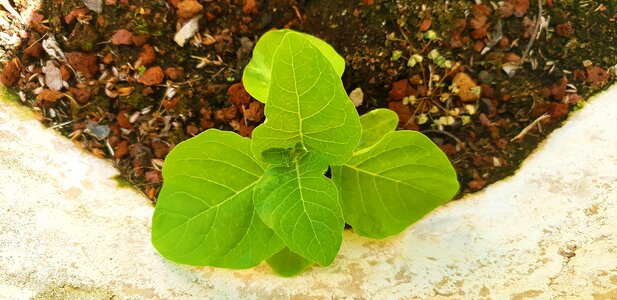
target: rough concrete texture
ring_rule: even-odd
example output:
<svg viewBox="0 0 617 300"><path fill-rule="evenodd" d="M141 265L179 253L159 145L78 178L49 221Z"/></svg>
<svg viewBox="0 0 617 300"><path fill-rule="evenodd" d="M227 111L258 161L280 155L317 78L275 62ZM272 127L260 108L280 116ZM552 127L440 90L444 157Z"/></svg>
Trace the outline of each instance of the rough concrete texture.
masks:
<svg viewBox="0 0 617 300"><path fill-rule="evenodd" d="M291 279L278 278L264 265L252 270L227 270L176 265L160 257L149 242L150 219L153 209L147 200L131 189L119 188L112 178L117 173L109 163L95 158L76 148L72 143L40 125L11 104L0 104L0 298L23 299L34 297L43 298L106 299L111 297L145 299L168 298L313 298L364 298L368 299L425 298L488 298L505 299L592 298L617 299L617 87L613 87L573 116L564 127L554 132L540 150L531 156L516 175L481 192L442 207L398 237L380 241L367 240L347 232L339 257L329 269L313 268L301 276Z"/></svg>

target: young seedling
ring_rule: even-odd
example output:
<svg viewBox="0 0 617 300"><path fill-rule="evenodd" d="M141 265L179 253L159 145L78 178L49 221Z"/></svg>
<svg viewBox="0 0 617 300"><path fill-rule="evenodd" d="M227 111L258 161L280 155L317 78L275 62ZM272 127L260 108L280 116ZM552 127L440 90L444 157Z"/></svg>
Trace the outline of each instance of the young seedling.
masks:
<svg viewBox="0 0 617 300"><path fill-rule="evenodd" d="M166 159L163 171L164 182L153 217L152 242L162 255L175 262L194 265L241 269L253 267L265 261L281 276L293 276L316 264L325 267L333 262L341 246L345 224L351 225L357 234L374 238L383 238L397 234L452 197L458 189L456 174L446 157L426 136L414 131L394 131L398 122L396 113L380 108L359 118L354 106L347 96L341 80L345 65L343 58L328 44L313 36L289 30L267 32L256 45L252 59L244 71L243 81L247 91L256 99L265 104L266 121L254 130L251 140L234 133L211 129L176 146ZM331 178L323 175L331 168Z"/></svg>

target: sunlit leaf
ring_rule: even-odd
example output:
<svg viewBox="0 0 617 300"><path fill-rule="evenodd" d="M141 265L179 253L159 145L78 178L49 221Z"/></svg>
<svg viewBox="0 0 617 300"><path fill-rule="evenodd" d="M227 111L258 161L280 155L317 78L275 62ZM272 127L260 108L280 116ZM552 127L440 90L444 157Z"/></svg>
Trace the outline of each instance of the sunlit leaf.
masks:
<svg viewBox="0 0 617 300"><path fill-rule="evenodd" d="M384 137L386 133L396 130L398 123L398 117L396 113L389 109L375 109L361 116L360 119L362 130L362 135L359 143L355 151L357 151L371 146L379 142Z"/></svg>
<svg viewBox="0 0 617 300"><path fill-rule="evenodd" d="M332 167L332 178L340 192L345 221L352 226L355 232L361 235L373 238L382 238L399 233L435 208L451 199L458 190L458 183L455 171L442 151L425 136L416 131L397 131L388 133L379 142L371 147L358 151L345 165Z"/></svg>
<svg viewBox="0 0 617 300"><path fill-rule="evenodd" d="M262 155L266 151L275 151L279 154L289 149L294 149L298 143L307 151L316 151L322 154L328 163L339 164L344 162L350 157L360 138L361 132L359 118L354 106L349 99L342 84L340 77L344 65L332 57L334 50L321 44L316 38L297 32L287 30L267 33L260 41L265 44L254 51L255 64L245 72L244 83L247 91L257 98L267 97L267 104L265 108L266 121L254 130L252 149L259 158L272 163L278 163L281 157L277 156L271 161L269 155Z"/></svg>
<svg viewBox="0 0 617 300"><path fill-rule="evenodd" d="M250 140L233 133L211 129L176 146L167 157L163 168L164 186L159 196L154 215L152 227L152 242L159 252L167 258L176 262L194 265L204 265L231 268L248 268L253 267L282 249L283 243L270 228L266 226L256 214L252 199L255 186L263 174L264 166L255 160L250 149Z"/></svg>
<svg viewBox="0 0 617 300"><path fill-rule="evenodd" d="M333 182L324 176L328 166L326 161L315 152L309 152L295 161L293 166L274 166L267 169L255 190L255 206L260 218L281 237L287 247L296 253L323 266L330 265L336 256L341 245L344 226L341 208L338 199L338 192Z"/></svg>
<svg viewBox="0 0 617 300"><path fill-rule="evenodd" d="M300 35L320 51L330 63L333 67L338 77L341 77L345 68L345 60L336 52L334 48L322 40L311 35L299 33L291 30L272 30L263 35L259 40L255 46L252 59L246 67L243 76L243 80L246 90L256 99L264 103L268 102L268 98L272 75L272 67L277 49L281 46L286 35L291 34Z"/></svg>
<svg viewBox="0 0 617 300"><path fill-rule="evenodd" d="M307 269L315 263L309 260L308 260L285 247L285 248L267 260L268 265L278 274L284 277L291 277L301 273Z"/></svg>

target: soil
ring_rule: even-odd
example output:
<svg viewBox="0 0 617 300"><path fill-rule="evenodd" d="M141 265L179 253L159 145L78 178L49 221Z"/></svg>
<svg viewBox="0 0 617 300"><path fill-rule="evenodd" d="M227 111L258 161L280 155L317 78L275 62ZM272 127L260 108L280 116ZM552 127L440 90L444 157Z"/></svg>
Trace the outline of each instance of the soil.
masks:
<svg viewBox="0 0 617 300"><path fill-rule="evenodd" d="M431 138L450 158L459 176L462 194L478 190L513 173L528 154L573 111L583 108L586 98L615 81L617 34L617 3L613 1L593 1L509 0L480 4L475 1L283 0L104 0L102 13L96 13L77 0L44 0L42 6L29 20L29 30L20 30L14 19L10 23L19 38L2 48L3 72L2 83L19 91L25 104L31 106L42 122L60 131L80 146L98 156L113 160L125 178L154 201L162 183L161 170L165 157L175 145L210 128L233 130L247 137L263 119L263 106L246 93L240 80L255 42L265 32L273 28L291 28L312 34L326 40L346 59L347 69L342 79L348 92L360 88L364 97L354 99L360 113L379 107L389 107L399 114L401 128L421 131ZM180 46L173 37L188 22L198 22L197 33ZM29 2L17 0L11 3L23 15ZM10 20L8 12L0 17ZM53 48L52 36L59 46Z"/></svg>

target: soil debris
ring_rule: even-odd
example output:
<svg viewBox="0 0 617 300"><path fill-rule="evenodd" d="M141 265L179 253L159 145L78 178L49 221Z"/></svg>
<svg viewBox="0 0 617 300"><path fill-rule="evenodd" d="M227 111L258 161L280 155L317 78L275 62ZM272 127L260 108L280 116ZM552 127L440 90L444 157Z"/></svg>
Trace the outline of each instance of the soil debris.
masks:
<svg viewBox="0 0 617 300"><path fill-rule="evenodd" d="M250 59L255 42L266 31L275 28L289 28L310 33L328 42L345 58L347 67L343 77L344 86L360 113L387 106L399 115L399 129L419 130L431 138L450 158L459 176L462 194L482 189L490 183L511 174L538 143L573 111L581 108L588 96L615 81L617 29L617 4L608 1L592 8L581 2L512 0L496 1L411 1L365 0L360 2L315 0L311 1L251 0L234 1L174 0L133 1L119 0L94 1L91 8L76 0L45 0L43 6L31 16L29 31L22 31L19 26L3 28L7 35L0 35L0 54L5 55L0 81L21 90L25 104L33 106L42 122L59 130L80 146L101 157L113 158L124 176L153 200L160 189L163 160L175 145L210 128L233 130L246 137L264 120L264 105L249 96L241 82L243 69ZM107 136L92 133L94 126L110 129ZM14 8L23 13L26 1L16 0ZM97 12L98 4L104 4L104 10Z"/></svg>

